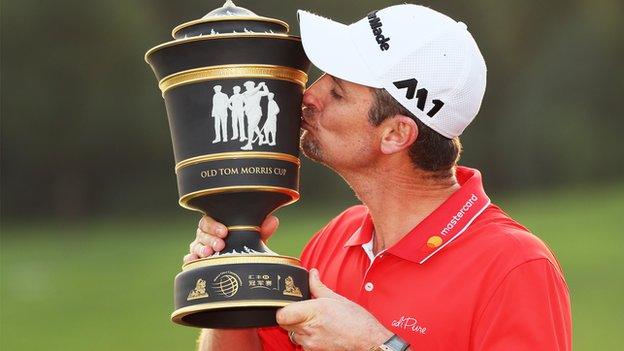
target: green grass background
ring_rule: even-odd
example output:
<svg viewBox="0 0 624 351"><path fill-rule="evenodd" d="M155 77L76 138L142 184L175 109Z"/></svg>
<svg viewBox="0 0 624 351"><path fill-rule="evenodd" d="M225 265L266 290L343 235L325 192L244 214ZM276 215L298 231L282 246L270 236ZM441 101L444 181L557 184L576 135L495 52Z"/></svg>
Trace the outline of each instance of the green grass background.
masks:
<svg viewBox="0 0 624 351"><path fill-rule="evenodd" d="M181 258L194 234L197 216L191 215L176 218L126 219L73 223L53 223L5 224L2 230L1 255L1 308L0 350L193 350L198 330L172 324L169 320L172 303L172 278L179 272ZM624 343L622 298L624 294L623 236L624 184L590 189L528 194L494 200L516 219L530 228L552 247L563 266L572 296L575 350L620 350ZM282 254L297 255L309 236L338 212L337 208L310 209L303 203L278 212L283 224L270 243L271 248Z"/></svg>

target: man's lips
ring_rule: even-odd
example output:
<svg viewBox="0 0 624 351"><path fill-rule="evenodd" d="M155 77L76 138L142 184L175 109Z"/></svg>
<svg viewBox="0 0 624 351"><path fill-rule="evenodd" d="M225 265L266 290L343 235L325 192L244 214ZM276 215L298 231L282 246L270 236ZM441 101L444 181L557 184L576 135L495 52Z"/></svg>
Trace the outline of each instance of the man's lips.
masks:
<svg viewBox="0 0 624 351"><path fill-rule="evenodd" d="M311 107L307 107L303 106L301 113L301 128L307 131L316 132L318 129L318 112L315 108Z"/></svg>
<svg viewBox="0 0 624 351"><path fill-rule="evenodd" d="M314 130L315 128L313 124L307 121L309 120L304 117L302 117L301 126L301 128L306 130L309 131Z"/></svg>

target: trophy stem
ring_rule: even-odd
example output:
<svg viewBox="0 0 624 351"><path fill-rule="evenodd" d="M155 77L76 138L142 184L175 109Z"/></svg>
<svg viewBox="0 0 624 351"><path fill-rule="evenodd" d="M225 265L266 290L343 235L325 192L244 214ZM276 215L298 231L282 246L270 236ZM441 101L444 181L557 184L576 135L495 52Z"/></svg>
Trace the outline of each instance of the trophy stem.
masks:
<svg viewBox="0 0 624 351"><path fill-rule="evenodd" d="M235 226L233 227L227 227L230 232L225 240L226 246L221 252L221 254L231 253L232 254L275 254L266 247L260 238L259 228L255 227L257 229L241 229L244 228L249 228L249 226Z"/></svg>

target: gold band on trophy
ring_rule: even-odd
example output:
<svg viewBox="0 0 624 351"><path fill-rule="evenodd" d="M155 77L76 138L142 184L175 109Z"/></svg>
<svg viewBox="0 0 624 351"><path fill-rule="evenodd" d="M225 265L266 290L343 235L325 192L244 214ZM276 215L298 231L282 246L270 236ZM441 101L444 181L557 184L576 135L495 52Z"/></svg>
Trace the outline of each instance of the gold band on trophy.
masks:
<svg viewBox="0 0 624 351"><path fill-rule="evenodd" d="M186 263L182 267L183 271L203 267L236 264L280 264L297 267L301 267L301 263L298 259L288 256L255 255L248 254L250 255L228 256L211 256Z"/></svg>
<svg viewBox="0 0 624 351"><path fill-rule="evenodd" d="M241 225L237 225L233 226L229 226L227 227L228 231L260 231L260 227L259 226Z"/></svg>
<svg viewBox="0 0 624 351"><path fill-rule="evenodd" d="M289 154L273 152L256 152L252 151L250 152L232 152L218 153L198 156L186 159L181 161L176 164L175 169L176 174L181 169L188 166L196 164L229 159L245 159L249 158L260 159L273 159L285 161L293 163L299 166L300 162L299 158Z"/></svg>
<svg viewBox="0 0 624 351"><path fill-rule="evenodd" d="M170 75L162 79L159 83L159 87L163 94L168 90L181 85L196 83L210 80L234 78L257 78L274 79L288 81L298 84L304 88L307 82L308 78L307 74L300 70L289 67L272 65L256 64L235 64L231 65L222 65L197 68L183 71Z"/></svg>
<svg viewBox="0 0 624 351"><path fill-rule="evenodd" d="M299 199L300 195L298 191L288 188L275 186L257 185L240 185L236 186L229 186L205 189L186 194L179 199L179 203L182 207L193 210L198 210L187 203L193 199L199 197L218 193L239 192L246 192L250 191L261 192L272 192L285 194L291 198L291 200L283 205L284 206L295 202Z"/></svg>

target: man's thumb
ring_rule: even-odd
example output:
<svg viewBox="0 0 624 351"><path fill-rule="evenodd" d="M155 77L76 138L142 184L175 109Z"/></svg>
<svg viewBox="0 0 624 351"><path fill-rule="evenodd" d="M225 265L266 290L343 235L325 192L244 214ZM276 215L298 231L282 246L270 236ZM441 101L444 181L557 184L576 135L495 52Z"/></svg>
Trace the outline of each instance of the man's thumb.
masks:
<svg viewBox="0 0 624 351"><path fill-rule="evenodd" d="M324 285L320 280L319 273L317 269L314 268L310 270L309 281L310 291L313 296L317 298L323 298L321 297L330 298L334 298L338 299L342 297Z"/></svg>

